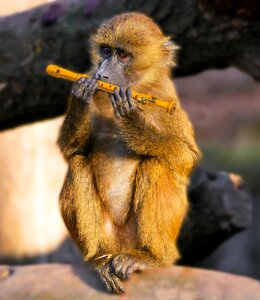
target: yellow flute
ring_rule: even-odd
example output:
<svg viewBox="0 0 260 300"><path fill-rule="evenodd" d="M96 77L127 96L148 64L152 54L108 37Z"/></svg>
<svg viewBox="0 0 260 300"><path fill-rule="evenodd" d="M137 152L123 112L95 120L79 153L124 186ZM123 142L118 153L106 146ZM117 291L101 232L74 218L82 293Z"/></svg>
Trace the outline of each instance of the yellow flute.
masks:
<svg viewBox="0 0 260 300"><path fill-rule="evenodd" d="M133 99L140 103L144 105L155 105L165 109L168 113L172 114L174 112L175 108L175 101L168 101L162 100L152 96L140 93L134 92L132 92L132 95ZM87 74L82 74L73 72L67 69L65 69L56 65L48 65L46 68L46 72L50 75L55 77L73 81L75 81L82 77L90 78L88 77L91 77ZM115 85L106 82L100 81L98 79L98 89L101 90L111 93L114 93L114 89L119 87Z"/></svg>

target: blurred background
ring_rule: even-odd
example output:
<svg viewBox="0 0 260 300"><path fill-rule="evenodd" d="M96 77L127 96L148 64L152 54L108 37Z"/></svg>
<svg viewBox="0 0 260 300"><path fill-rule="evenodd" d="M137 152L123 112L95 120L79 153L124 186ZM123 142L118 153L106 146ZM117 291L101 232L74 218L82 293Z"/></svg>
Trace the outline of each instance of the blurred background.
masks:
<svg viewBox="0 0 260 300"><path fill-rule="evenodd" d="M200 264L200 266L250 276L260 279L260 182L260 84L251 77L234 68L229 68L221 71L217 70L206 71L194 76L176 79L175 82L184 107L188 112L195 128L198 142L204 153L202 164L207 170L223 170L241 174L254 197L254 220L252 225L249 229L238 234L220 246L213 254ZM56 145L57 135L64 117L60 117L35 123L0 132L0 263L18 263L69 262L81 260L79 252L68 236L59 212L58 203L58 198L66 171L66 165ZM0 9L0 17L24 11L40 4L51 2L42 0L24 0L17 1L1 0Z"/></svg>

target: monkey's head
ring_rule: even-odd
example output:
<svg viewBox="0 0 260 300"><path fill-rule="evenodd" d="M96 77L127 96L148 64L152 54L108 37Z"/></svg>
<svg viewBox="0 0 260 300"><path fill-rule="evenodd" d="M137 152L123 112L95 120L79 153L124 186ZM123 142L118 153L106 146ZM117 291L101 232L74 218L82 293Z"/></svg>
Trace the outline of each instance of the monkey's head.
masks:
<svg viewBox="0 0 260 300"><path fill-rule="evenodd" d="M175 46L153 21L152 19L140 13L124 13L104 22L92 37L92 49L91 53L94 70L97 79L126 87L131 86L143 81L150 82L156 78L156 74L169 74L170 68L175 65L174 60L174 54Z"/></svg>

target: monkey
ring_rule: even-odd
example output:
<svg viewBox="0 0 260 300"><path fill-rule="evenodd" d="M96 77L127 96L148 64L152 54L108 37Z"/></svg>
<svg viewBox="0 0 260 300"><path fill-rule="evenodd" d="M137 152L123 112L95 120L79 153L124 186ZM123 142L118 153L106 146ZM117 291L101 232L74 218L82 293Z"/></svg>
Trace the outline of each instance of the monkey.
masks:
<svg viewBox="0 0 260 300"><path fill-rule="evenodd" d="M135 12L121 14L103 22L91 38L91 56L92 66L90 72L91 78L81 78L74 83L65 118L58 137L58 144L68 164L68 171L60 195L60 205L63 218L70 233L82 252L85 261L92 263L109 291L117 293L124 293L122 281L129 279L133 272L169 265L175 262L180 257L176 242L179 232L188 209L187 189L190 173L200 158L200 151L196 143L193 127L181 105L171 77L171 69L176 64L175 45L169 37L165 36L157 24L148 16ZM166 101L176 100L176 108L174 113L170 114L160 107L152 106L142 106L132 99L132 91L153 95ZM112 95L97 89L97 79L120 86Z"/></svg>

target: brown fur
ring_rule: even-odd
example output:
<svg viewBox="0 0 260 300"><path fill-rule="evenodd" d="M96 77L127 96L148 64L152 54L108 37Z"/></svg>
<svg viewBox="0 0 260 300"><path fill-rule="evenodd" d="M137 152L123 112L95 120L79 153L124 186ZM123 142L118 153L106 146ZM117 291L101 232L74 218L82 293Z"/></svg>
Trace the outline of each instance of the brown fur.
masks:
<svg viewBox="0 0 260 300"><path fill-rule="evenodd" d="M99 91L95 93L93 103L86 105L71 101L59 138L59 144L69 164L69 169L60 197L61 210L66 224L71 234L81 249L86 260L93 260L107 254L117 255L122 254L130 254L140 263L137 269L173 263L179 256L176 240L188 207L186 191L190 173L199 158L200 153L195 141L192 127L179 102L169 74L173 61L173 45L163 45L168 40L150 18L138 13L128 13L116 17L104 23L93 37L92 42L93 73L100 60L97 46L102 43L122 48L133 54L134 61L126 71L129 77L129 81L133 80L132 89L138 92L148 93L167 100L175 99L178 103L174 115L170 115L160 108L154 107L143 107L142 115L137 109L126 118L116 119L107 93Z"/></svg>

